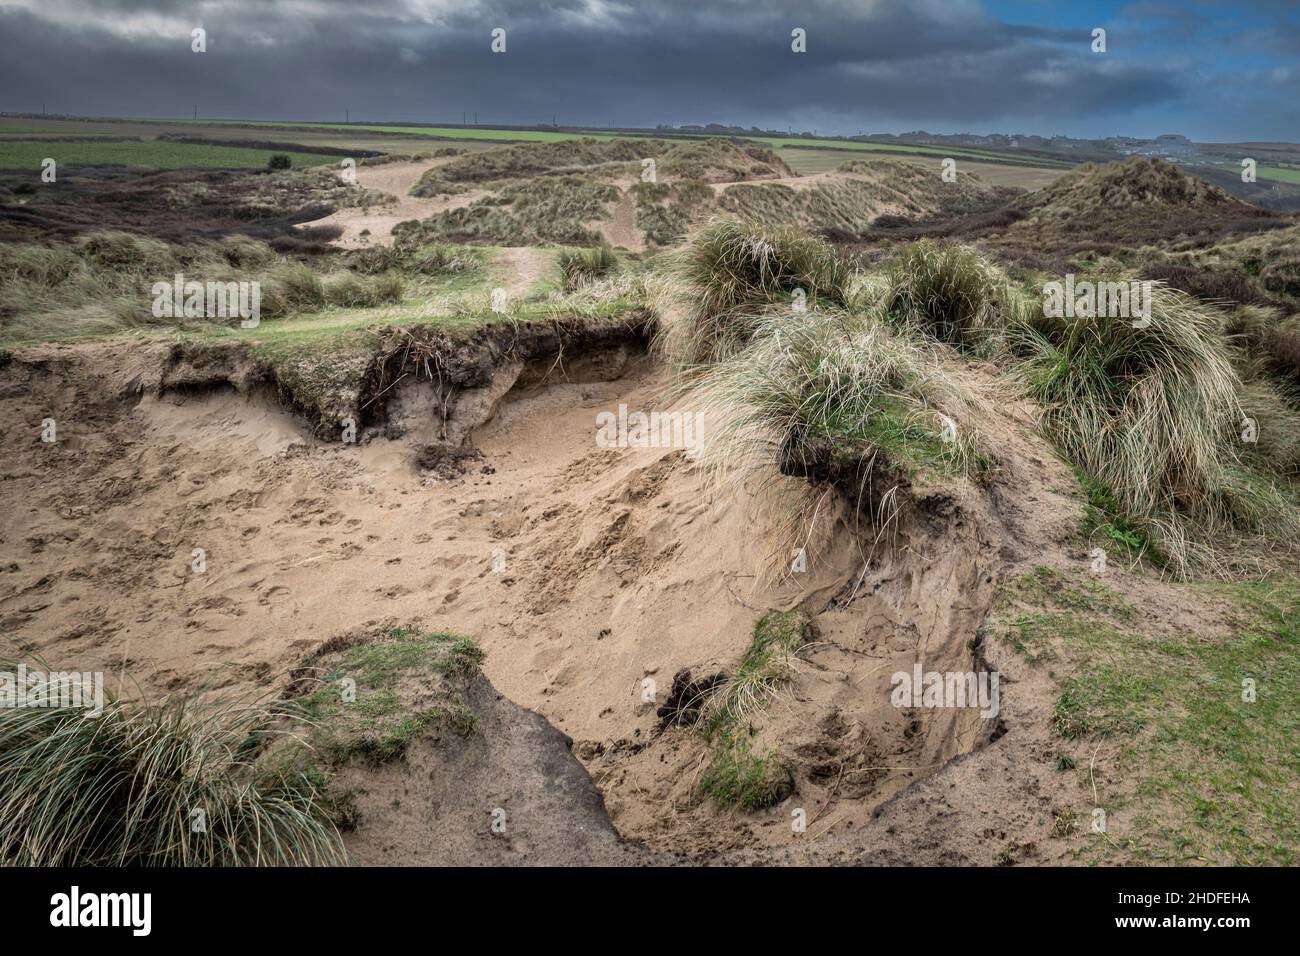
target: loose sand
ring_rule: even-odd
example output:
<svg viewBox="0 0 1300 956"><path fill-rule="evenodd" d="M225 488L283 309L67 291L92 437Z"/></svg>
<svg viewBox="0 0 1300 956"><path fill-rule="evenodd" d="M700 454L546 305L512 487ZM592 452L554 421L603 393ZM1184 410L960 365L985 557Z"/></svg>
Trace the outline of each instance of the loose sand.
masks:
<svg viewBox="0 0 1300 956"><path fill-rule="evenodd" d="M990 722L969 711L919 711L890 705L890 675L922 661L926 669L966 671L1000 572L1050 559L1078 523L1068 472L1026 431L1031 411L991 391L980 398L982 421L1006 461L1000 485L917 501L889 540L875 549L834 499L824 503L806 574L761 577L779 537L756 499L787 501L809 492L803 480L769 475L775 486L734 478L712 492L682 450L597 448L596 414L619 408L660 410L664 376L650 360L628 351L540 364L524 386L491 388L469 440L483 454L462 477L442 481L416 468L412 446L421 418L436 419L431 392L413 384L390 407L408 435L350 446L320 443L268 393L225 388L130 394L160 353L129 342L28 350L0 373L5 507L0 524L0 626L13 641L62 666L83 670L127 668L141 690L278 691L290 669L331 637L350 629L402 625L470 634L488 652L484 672L499 692L554 723L592 773L619 832L661 851L810 853L791 846L791 812L802 808L830 859L848 854L841 840L889 845L871 816L893 816L895 826L922 827L934 789L968 765L952 758L994 750L1003 780L980 782L986 803L949 809L955 815L987 813L1047 767L1045 714L1051 686L1013 659L1004 660L1003 716ZM653 680L661 701L678 670L734 671L762 611L799 606L815 614L816 637L790 686L756 722L757 742L780 746L795 770L796 796L763 813L723 813L696 798L694 787L708 754L700 734L688 727L663 731L642 690ZM943 852L989 863L997 838L975 833L943 843ZM1018 728L1010 715L1038 715L1011 744L987 742ZM37 438L43 417L56 418L60 441L48 446ZM207 567L193 570L197 548Z"/></svg>

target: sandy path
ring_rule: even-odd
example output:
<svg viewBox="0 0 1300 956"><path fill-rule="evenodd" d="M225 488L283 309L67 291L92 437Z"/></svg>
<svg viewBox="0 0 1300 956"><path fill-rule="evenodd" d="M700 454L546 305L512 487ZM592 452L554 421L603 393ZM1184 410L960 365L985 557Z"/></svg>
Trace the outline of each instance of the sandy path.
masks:
<svg viewBox="0 0 1300 956"><path fill-rule="evenodd" d="M500 248L494 263L499 272L500 285L511 299L523 299L535 285L543 279L551 268L554 260L554 256L538 248L525 246Z"/></svg>
<svg viewBox="0 0 1300 956"><path fill-rule="evenodd" d="M390 242L394 225L405 220L426 218L440 212L470 204L488 193L480 189L448 197L423 198L410 195L410 190L427 170L449 162L450 158L409 162L399 162L376 165L359 165L356 171L358 186L392 196L393 202L366 208L357 207L340 209L329 216L304 225L323 226L336 225L342 227L343 233L336 243L342 246L352 248Z"/></svg>
<svg viewBox="0 0 1300 956"><path fill-rule="evenodd" d="M306 225L337 225L343 228L343 235L336 241L339 246L354 248L391 242L393 228L397 223L411 219L422 219L443 211L468 205L489 192L483 190L474 190L449 197L423 198L411 196L409 191L427 170L451 160L441 159L357 167L357 179L360 186L393 196L393 203L368 208L346 208ZM503 247L494 261L500 273L499 284L511 299L523 299L553 266L553 256L535 247Z"/></svg>
<svg viewBox="0 0 1300 956"><path fill-rule="evenodd" d="M636 224L636 205L635 194L631 191L632 181L616 183L622 191L622 195L611 211L609 219L592 221L588 226L601 232L610 245L624 248L633 252L645 251L646 246L644 234Z"/></svg>

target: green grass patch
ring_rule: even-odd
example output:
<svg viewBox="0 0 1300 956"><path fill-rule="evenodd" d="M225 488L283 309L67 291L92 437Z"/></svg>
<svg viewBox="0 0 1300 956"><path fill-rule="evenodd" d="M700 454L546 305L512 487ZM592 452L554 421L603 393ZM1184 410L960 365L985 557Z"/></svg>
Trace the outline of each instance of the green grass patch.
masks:
<svg viewBox="0 0 1300 956"><path fill-rule="evenodd" d="M789 794L793 776L774 748L757 752L752 737L751 718L765 706L793 676L792 662L797 652L809 642L812 622L805 612L797 610L765 613L755 624L750 642L735 674L707 704L703 729L710 746L711 756L699 784L699 793L719 806L753 810L775 804Z"/></svg>
<svg viewBox="0 0 1300 956"><path fill-rule="evenodd" d="M1293 865L1300 861L1300 708L1295 689L1300 686L1300 577L1279 575L1261 582L1184 584L1190 604L1219 599L1230 606L1225 618L1194 630L1154 634L1144 622L1141 605L1131 605L1098 584L1080 583L1055 570L1039 569L1004 586L989 630L1032 660L1048 662L1060 682L1050 721L1060 739L1084 744L1080 768L1088 763L1089 742L1106 739L1120 743L1107 777L1126 781L1119 791L1100 793L1101 805L1111 812L1122 811L1127 823L1123 840L1094 839L1078 852L1095 862L1208 863L1234 865ZM1058 769L1071 769L1078 755L1064 752L1057 757Z"/></svg>
<svg viewBox="0 0 1300 956"><path fill-rule="evenodd" d="M1296 184L1300 184L1300 169L1288 167L1264 166L1257 166L1256 171L1258 178Z"/></svg>
<svg viewBox="0 0 1300 956"><path fill-rule="evenodd" d="M1109 736L1116 733L1134 734L1146 724L1143 714L1152 699L1154 688L1149 680L1124 668L1107 664L1090 666L1065 681L1052 712L1052 726L1055 733L1067 739Z"/></svg>
<svg viewBox="0 0 1300 956"><path fill-rule="evenodd" d="M1150 540L1145 523L1126 514L1116 497L1103 482L1076 470L1076 474L1087 496L1087 504L1080 531L1081 535L1090 545L1103 547L1109 553L1116 553L1128 564L1135 564L1143 560L1149 561L1159 569L1168 565L1168 557Z"/></svg>
<svg viewBox="0 0 1300 956"><path fill-rule="evenodd" d="M994 465L992 459L955 441L945 441L939 429L930 421L896 399L881 397L873 413L853 424L829 422L826 435L834 441L843 439L864 441L889 453L894 462L906 467L910 464L919 467L922 471L951 477L968 476L976 480L992 472Z"/></svg>
<svg viewBox="0 0 1300 956"><path fill-rule="evenodd" d="M417 634L397 628L381 640L354 645L316 660L310 666L320 683L317 688L293 701L311 727L309 743L331 763L341 764L356 756L379 763L400 758L414 741L436 727L445 727L461 736L469 736L477 728L477 716L462 702L456 680L473 674L482 662L483 652L472 639L448 633Z"/></svg>
<svg viewBox="0 0 1300 956"><path fill-rule="evenodd" d="M774 805L790 794L793 782L791 772L773 749L760 754L754 752L752 743L743 735L724 734L714 743L712 757L701 777L699 785L699 793L721 807L754 811Z"/></svg>

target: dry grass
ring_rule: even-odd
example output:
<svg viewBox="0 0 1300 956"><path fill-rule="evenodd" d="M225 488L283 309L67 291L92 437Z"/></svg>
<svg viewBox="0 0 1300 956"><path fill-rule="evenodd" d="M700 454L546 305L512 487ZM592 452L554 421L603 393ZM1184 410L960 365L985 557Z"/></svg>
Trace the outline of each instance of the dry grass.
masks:
<svg viewBox="0 0 1300 956"><path fill-rule="evenodd" d="M496 186L537 177L576 174L596 178L640 176L644 159L655 159L660 177L726 182L753 178L794 175L772 151L748 144L740 144L720 139L689 141L621 137L608 140L586 138L547 143L524 143L465 156L428 171L412 191L417 196L449 195L476 188Z"/></svg>
<svg viewBox="0 0 1300 956"><path fill-rule="evenodd" d="M1231 570L1240 536L1270 533L1283 540L1300 530L1295 496L1274 471L1249 468L1250 453L1241 440L1243 384L1235 368L1221 312L1183 293L1157 284L1152 285L1149 324L1118 316L1053 318L970 250L936 248L924 243L901 249L890 272L889 306L895 315L941 340L1004 356L1043 408L1043 428L1062 455L1113 498L1124 517L1138 522L1178 574ZM1097 282L1131 278L1088 275Z"/></svg>
<svg viewBox="0 0 1300 956"><path fill-rule="evenodd" d="M708 224L676 263L689 291L691 306L687 314L664 324L658 344L660 351L683 370L731 355L752 338L757 310L775 299L802 293L808 309L820 303L843 304L850 270L826 243L791 228L763 229L731 219L718 219Z"/></svg>
<svg viewBox="0 0 1300 956"><path fill-rule="evenodd" d="M270 319L331 306L372 306L402 300L406 281L395 271L360 276L348 271L327 275L296 259L279 255L264 243L238 235L203 243L173 244L125 232L89 233L68 244L15 244L7 246L0 262L0 341L17 344L48 339L112 333L147 327L194 327L237 324L238 317L160 317L153 314L155 282L171 283L178 272L189 282L259 282L261 291L261 318Z"/></svg>
<svg viewBox="0 0 1300 956"><path fill-rule="evenodd" d="M322 795L317 783L302 774L267 774L253 763L253 752L274 715L256 706L218 707L180 696L139 707L111 697L97 718L71 708L32 707L0 710L0 862L22 866L198 866L339 864L347 862L339 834L316 803Z"/></svg>
<svg viewBox="0 0 1300 956"><path fill-rule="evenodd" d="M515 246L548 243L576 245L594 245L601 241L601 235L584 224L609 217L608 205L618 201L621 195L617 187L584 176L564 175L539 177L514 183L467 206L445 211L424 220L401 223L394 230L395 239L404 243L415 241L447 241L461 243L485 243Z"/></svg>

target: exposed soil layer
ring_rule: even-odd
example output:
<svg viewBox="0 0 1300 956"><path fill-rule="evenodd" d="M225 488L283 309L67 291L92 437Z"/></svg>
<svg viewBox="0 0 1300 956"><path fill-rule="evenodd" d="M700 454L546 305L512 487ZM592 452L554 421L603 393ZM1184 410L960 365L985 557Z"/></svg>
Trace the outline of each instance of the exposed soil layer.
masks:
<svg viewBox="0 0 1300 956"><path fill-rule="evenodd" d="M408 349L386 349L358 391L368 414L359 445L323 442L283 404L268 370L240 349L190 352L128 341L18 351L0 371L0 425L6 507L0 529L0 626L20 645L78 670L127 668L145 693L198 688L273 688L321 642L347 628L400 625L472 635L488 653L483 672L504 696L550 721L522 717L483 686L484 736L459 753L421 743L403 765L376 772L367 782L370 831L363 826L353 851L364 861L626 862L631 852L614 841L563 748L563 735L593 777L618 833L653 850L732 859L860 860L865 852L904 862L991 861L1005 834L1033 831L1031 790L1047 765L1041 715L1051 698L1047 680L1005 660L1000 714L895 707L889 699L893 672L984 670L981 627L1001 575L1061 551L1079 516L1068 473L1028 431L1032 412L979 377L982 428L1001 461L992 484L929 487L883 468L855 486L827 474L750 476L713 488L681 449L598 447L597 413L662 409L663 374L641 353L639 331L594 324L580 334L559 324L489 327L457 339L408 332ZM771 749L791 771L791 795L761 812L724 811L701 799L696 785L710 752L702 733L658 713L678 672L733 674L762 612L798 607L812 616L814 633L787 688L748 721L755 746ZM767 574L788 552L773 503L805 499L820 500L804 573ZM513 800L519 820L553 818L556 826L515 830L511 840L482 844L488 810ZM946 819L962 819L963 834L917 835ZM960 779L979 797L934 802ZM55 443L39 440L45 418L58 423ZM866 520L888 505L883 534ZM591 838L565 838L570 822ZM992 821L972 831L970 813ZM808 828L791 829L797 810Z"/></svg>

